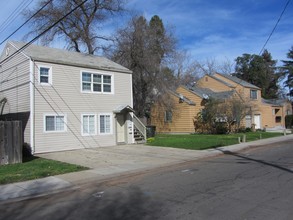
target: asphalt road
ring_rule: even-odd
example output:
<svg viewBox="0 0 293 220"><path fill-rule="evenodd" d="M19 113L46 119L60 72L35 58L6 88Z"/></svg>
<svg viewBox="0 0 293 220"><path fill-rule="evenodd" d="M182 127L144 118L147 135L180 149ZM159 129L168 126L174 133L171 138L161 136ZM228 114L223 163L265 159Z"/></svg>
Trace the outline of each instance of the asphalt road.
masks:
<svg viewBox="0 0 293 220"><path fill-rule="evenodd" d="M263 219L270 220L293 219L293 146L292 141L254 148L246 151L235 153L225 152L224 156L205 159L198 161L191 161L187 163L154 170L138 174L115 178L102 183L92 182L74 189L69 189L61 193L12 203L0 204L0 219L93 219L169 219L227 219Z"/></svg>

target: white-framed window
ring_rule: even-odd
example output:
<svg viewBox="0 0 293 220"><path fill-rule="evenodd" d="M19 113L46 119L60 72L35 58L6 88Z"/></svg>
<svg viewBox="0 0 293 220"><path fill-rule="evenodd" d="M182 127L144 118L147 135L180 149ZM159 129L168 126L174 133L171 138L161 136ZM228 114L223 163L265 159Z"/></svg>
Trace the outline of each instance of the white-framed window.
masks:
<svg viewBox="0 0 293 220"><path fill-rule="evenodd" d="M93 73L84 71L81 74L81 91L83 92L102 93L109 94L113 94L114 89L113 86L114 85L113 81L113 75L109 74L107 74Z"/></svg>
<svg viewBox="0 0 293 220"><path fill-rule="evenodd" d="M250 98L253 99L257 99L257 90L250 90Z"/></svg>
<svg viewBox="0 0 293 220"><path fill-rule="evenodd" d="M99 134L112 134L112 115L110 114L99 114Z"/></svg>
<svg viewBox="0 0 293 220"><path fill-rule="evenodd" d="M82 114L82 135L96 135L97 126L96 119L96 115L94 114Z"/></svg>
<svg viewBox="0 0 293 220"><path fill-rule="evenodd" d="M52 83L52 67L44 66L40 66L38 67L39 69L39 83L43 85L51 85Z"/></svg>
<svg viewBox="0 0 293 220"><path fill-rule="evenodd" d="M66 123L66 116L64 115L51 114L48 114L44 115L44 131L47 132L65 132L67 130Z"/></svg>

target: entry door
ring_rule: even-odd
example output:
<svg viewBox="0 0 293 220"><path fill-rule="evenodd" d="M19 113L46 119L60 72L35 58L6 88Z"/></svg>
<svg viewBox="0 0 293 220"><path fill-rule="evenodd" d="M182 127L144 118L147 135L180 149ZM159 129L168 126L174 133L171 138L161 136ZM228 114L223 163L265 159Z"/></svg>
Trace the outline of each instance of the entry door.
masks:
<svg viewBox="0 0 293 220"><path fill-rule="evenodd" d="M123 114L116 114L116 125L117 139L117 143L125 143L125 118Z"/></svg>
<svg viewBox="0 0 293 220"><path fill-rule="evenodd" d="M260 116L261 115L254 115L254 119L255 129L261 129L261 120L259 119L261 119Z"/></svg>

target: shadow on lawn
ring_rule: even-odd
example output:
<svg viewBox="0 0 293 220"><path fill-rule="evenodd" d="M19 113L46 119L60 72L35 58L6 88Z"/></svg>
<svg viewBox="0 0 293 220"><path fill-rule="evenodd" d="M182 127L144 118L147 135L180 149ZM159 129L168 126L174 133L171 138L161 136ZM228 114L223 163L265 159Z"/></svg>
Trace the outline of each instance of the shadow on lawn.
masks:
<svg viewBox="0 0 293 220"><path fill-rule="evenodd" d="M218 150L224 153L224 154L233 156L244 159L262 164L276 168L290 173L293 173L293 171L292 170L287 168L274 163L267 162L263 160L255 159L250 157L244 156L240 154L232 152L227 150L217 149Z"/></svg>
<svg viewBox="0 0 293 220"><path fill-rule="evenodd" d="M23 157L23 163L30 162L34 160L39 159L39 157L33 156L27 156L29 157L25 156L27 157Z"/></svg>

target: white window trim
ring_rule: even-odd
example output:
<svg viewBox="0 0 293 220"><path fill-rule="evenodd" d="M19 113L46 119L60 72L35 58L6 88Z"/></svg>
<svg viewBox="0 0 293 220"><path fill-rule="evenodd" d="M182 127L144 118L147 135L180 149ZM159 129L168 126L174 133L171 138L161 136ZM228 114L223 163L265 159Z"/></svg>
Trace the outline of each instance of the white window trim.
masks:
<svg viewBox="0 0 293 220"><path fill-rule="evenodd" d="M42 65L38 65L38 81L39 85L50 86L52 85L52 67L50 66ZM40 73L40 69L43 68L48 68L49 70L48 75L49 73L48 78L48 83L41 83L40 80L40 75L41 77Z"/></svg>
<svg viewBox="0 0 293 220"><path fill-rule="evenodd" d="M251 89L250 92L250 99L253 100L257 100L258 98L258 90L254 89ZM252 96L252 92L255 92L256 96L256 98L253 98Z"/></svg>
<svg viewBox="0 0 293 220"><path fill-rule="evenodd" d="M112 135L113 133L113 114L109 113L102 113L98 114L98 125L99 135ZM108 133L101 133L100 128L100 116L110 116L110 132Z"/></svg>
<svg viewBox="0 0 293 220"><path fill-rule="evenodd" d="M43 132L46 133L60 133L67 132L67 115L65 114L59 114L51 113L47 113L43 115ZM46 128L46 117L48 116L55 116L53 117L59 116L63 116L64 118L64 130L60 131L55 131L57 130L51 131L47 131Z"/></svg>
<svg viewBox="0 0 293 220"><path fill-rule="evenodd" d="M112 73L99 72L90 70L82 70L80 73L80 89L81 93L85 93L98 94L103 94L107 95L107 94L111 95L114 94L114 74ZM83 91L82 86L83 81L82 80L82 75L83 73L87 73L94 74L102 75L111 76L111 92L103 92L103 91L101 92L93 91L93 77L91 77L91 91ZM103 90L103 83L101 83L102 86L101 86Z"/></svg>
<svg viewBox="0 0 293 220"><path fill-rule="evenodd" d="M97 115L94 113L82 113L81 116L81 132L82 136L93 136L97 135ZM84 133L83 124L83 117L86 116L94 116L95 126L95 130L94 134L92 134Z"/></svg>

